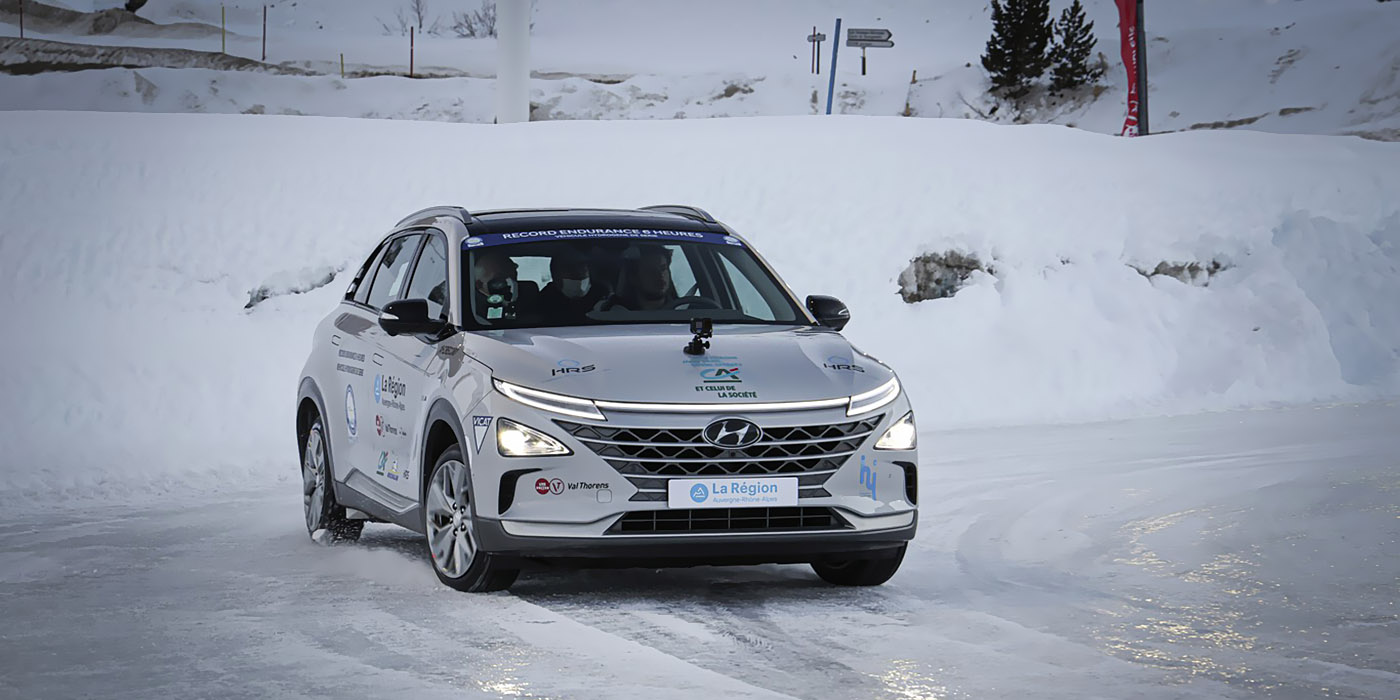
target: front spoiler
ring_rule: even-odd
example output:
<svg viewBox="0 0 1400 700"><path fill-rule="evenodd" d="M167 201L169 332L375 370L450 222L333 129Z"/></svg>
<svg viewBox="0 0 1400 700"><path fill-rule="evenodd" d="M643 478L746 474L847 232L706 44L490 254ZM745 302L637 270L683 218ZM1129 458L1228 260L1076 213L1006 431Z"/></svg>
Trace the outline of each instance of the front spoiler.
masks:
<svg viewBox="0 0 1400 700"><path fill-rule="evenodd" d="M809 563L815 561L881 557L882 553L891 555L915 536L917 519L904 527L876 531L856 532L829 531L758 534L610 536L579 538L517 536L506 532L499 520L481 519L475 524L480 549L507 565L553 564L584 568L635 567L677 567L707 565L735 565Z"/></svg>

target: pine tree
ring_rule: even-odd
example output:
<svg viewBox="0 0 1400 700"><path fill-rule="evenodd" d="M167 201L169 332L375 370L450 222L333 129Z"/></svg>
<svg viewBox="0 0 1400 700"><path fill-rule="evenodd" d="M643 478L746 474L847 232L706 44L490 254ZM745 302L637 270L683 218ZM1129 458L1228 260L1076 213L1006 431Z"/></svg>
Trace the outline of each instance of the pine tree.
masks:
<svg viewBox="0 0 1400 700"><path fill-rule="evenodd" d="M1093 21L1087 21L1080 0L1074 0L1071 6L1063 11L1054 28L1056 42L1050 53L1054 63L1052 72L1051 87L1056 90L1071 89L1096 82L1103 76L1103 67L1091 66L1089 62L1097 42L1093 34Z"/></svg>
<svg viewBox="0 0 1400 700"><path fill-rule="evenodd" d="M986 44L986 53L981 59L983 67L990 73L993 87L1014 98L1025 94L1031 82L1043 75L1052 62L1048 49L1052 35L1052 24L1049 18L1049 0L992 0L993 33Z"/></svg>

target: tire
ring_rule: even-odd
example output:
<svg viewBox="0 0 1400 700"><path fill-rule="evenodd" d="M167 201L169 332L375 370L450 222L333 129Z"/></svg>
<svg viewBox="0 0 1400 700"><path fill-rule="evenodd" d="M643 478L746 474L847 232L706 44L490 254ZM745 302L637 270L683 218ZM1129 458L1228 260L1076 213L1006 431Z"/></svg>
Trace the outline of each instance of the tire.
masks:
<svg viewBox="0 0 1400 700"><path fill-rule="evenodd" d="M333 483L333 472L321 418L316 416L307 435L301 461L304 509L308 533L315 541L333 543L358 541L365 521L347 519L345 508L335 501ZM318 532L326 533L318 537Z"/></svg>
<svg viewBox="0 0 1400 700"><path fill-rule="evenodd" d="M475 499L471 489L470 473L459 446L453 445L438 458L431 471L423 503L426 536L431 564L440 581L453 588L464 592L482 592L506 590L518 576L518 569L503 568L488 552L479 551L475 534Z"/></svg>
<svg viewBox="0 0 1400 700"><path fill-rule="evenodd" d="M907 548L906 543L881 556L870 558L813 562L811 566L820 578L830 584L846 586L876 586L887 582L899 569Z"/></svg>

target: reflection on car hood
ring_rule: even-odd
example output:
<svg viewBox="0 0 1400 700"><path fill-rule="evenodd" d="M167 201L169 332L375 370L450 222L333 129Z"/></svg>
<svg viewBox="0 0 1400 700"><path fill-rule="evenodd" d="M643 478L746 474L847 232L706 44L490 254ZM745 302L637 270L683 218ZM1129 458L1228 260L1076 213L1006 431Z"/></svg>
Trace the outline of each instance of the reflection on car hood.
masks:
<svg viewBox="0 0 1400 700"><path fill-rule="evenodd" d="M894 376L889 368L855 350L841 335L825 329L808 327L725 324L716 325L709 351L696 357L682 351L693 335L681 324L645 324L469 332L463 335L464 352L490 367L496 378L524 386L571 396L614 401L670 403L743 403L810 400L843 397L874 389Z"/></svg>

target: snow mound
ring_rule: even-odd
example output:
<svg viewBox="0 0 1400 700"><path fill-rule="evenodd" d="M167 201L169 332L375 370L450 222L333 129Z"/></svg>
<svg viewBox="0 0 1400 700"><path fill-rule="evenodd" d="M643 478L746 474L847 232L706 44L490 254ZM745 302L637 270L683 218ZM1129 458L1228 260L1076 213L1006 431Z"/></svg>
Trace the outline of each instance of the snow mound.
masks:
<svg viewBox="0 0 1400 700"><path fill-rule="evenodd" d="M0 300L10 312L0 357L11 371L0 373L0 502L165 490L187 484L226 488L275 479L298 485L293 423L295 389L314 324L334 307L343 284L272 297L245 311L249 290L304 290L330 270L354 269L395 220L424 205L450 203L475 208L559 205L621 207L680 201L703 206L750 238L797 294L832 294L849 303L853 317L846 337L900 371L925 428L1068 421L1400 394L1400 204L1392 190L1400 146L1349 138L1206 132L1127 140L1051 126L1007 127L966 121L844 117L630 122L550 122L501 126L320 118L0 112ZM900 278L916 257L955 250L982 262L950 297L905 303ZM1164 262L1221 262L1206 286L1143 273Z"/></svg>

